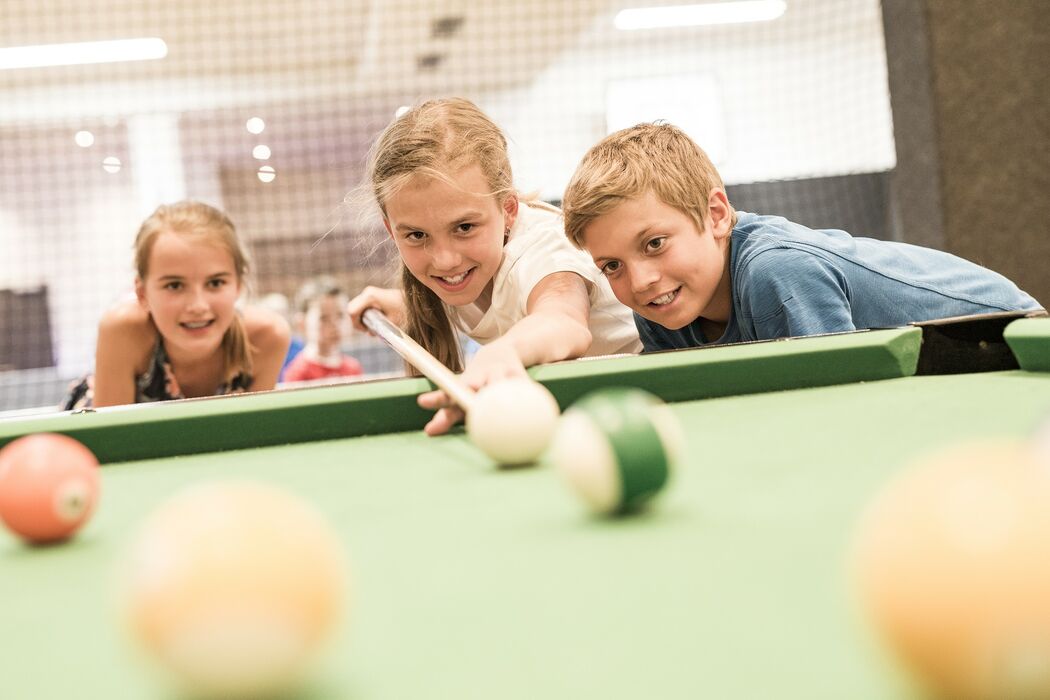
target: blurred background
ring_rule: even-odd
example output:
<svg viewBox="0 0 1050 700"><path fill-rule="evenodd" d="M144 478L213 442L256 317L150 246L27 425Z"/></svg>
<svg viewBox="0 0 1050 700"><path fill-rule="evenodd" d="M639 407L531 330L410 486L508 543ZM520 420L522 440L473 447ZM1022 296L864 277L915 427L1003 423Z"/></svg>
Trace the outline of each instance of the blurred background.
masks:
<svg viewBox="0 0 1050 700"><path fill-rule="evenodd" d="M737 0L704 3L691 15L644 12L656 3L639 0L184 0L0 1L0 411L58 405L69 381L92 369L97 322L104 309L133 291L132 242L140 222L160 203L192 197L226 209L249 246L254 266L251 296L279 308L311 277L329 274L351 296L367 284L390 284L395 259L375 221L345 198L360 183L364 156L375 135L403 108L433 96L461 95L478 102L507 132L517 187L556 203L584 150L608 132L637 122L664 119L683 127L713 156L737 209L784 215L803 223L946 249L1003 272L1046 304L1048 239L1045 106L1046 3L1037 0ZM377 341L355 333L345 343L370 377L397 373L402 364ZM55 44L141 39L111 46L110 62L88 62Z"/></svg>

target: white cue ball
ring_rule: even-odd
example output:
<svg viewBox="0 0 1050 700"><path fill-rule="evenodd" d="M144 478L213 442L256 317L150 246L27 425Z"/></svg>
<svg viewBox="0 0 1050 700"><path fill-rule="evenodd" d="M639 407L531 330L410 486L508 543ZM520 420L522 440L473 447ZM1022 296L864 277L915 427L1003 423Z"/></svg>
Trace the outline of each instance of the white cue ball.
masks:
<svg viewBox="0 0 1050 700"><path fill-rule="evenodd" d="M552 394L542 385L528 378L512 378L489 384L480 390L466 419L467 434L477 447L500 465L519 465L536 461L549 445L558 422L559 407Z"/></svg>

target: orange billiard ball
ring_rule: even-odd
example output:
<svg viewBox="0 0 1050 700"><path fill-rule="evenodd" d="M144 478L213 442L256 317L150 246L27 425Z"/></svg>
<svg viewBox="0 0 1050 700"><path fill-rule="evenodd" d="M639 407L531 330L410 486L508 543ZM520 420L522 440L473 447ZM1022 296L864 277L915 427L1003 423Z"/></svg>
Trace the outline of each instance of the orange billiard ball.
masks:
<svg viewBox="0 0 1050 700"><path fill-rule="evenodd" d="M881 636L934 696L964 700L1017 700L1050 697L1050 460L1031 443L1004 440L959 445L921 461L898 477L871 503L855 539L853 572L860 599Z"/></svg>
<svg viewBox="0 0 1050 700"><path fill-rule="evenodd" d="M88 448L72 438L60 434L41 433L23 437L11 442L0 451L0 519L16 534L28 542L38 544L60 541L74 534L92 515L99 493L98 460Z"/></svg>
<svg viewBox="0 0 1050 700"><path fill-rule="evenodd" d="M150 514L124 557L120 578L125 621L133 639L193 697L224 699L292 696L327 638L334 630L344 601L345 565L342 544L329 523L310 503L276 486L253 481L211 481L195 484L174 495Z"/></svg>

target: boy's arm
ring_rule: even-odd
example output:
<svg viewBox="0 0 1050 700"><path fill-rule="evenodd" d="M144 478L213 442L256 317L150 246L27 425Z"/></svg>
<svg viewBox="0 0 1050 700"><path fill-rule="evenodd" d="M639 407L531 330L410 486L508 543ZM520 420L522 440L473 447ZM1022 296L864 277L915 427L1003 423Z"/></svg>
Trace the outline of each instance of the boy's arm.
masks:
<svg viewBox="0 0 1050 700"><path fill-rule="evenodd" d="M849 288L845 278L833 264L821 256L793 248L779 248L762 252L747 264L738 288L742 298L742 305L751 311L750 321L758 340L803 336L856 330L853 322Z"/></svg>

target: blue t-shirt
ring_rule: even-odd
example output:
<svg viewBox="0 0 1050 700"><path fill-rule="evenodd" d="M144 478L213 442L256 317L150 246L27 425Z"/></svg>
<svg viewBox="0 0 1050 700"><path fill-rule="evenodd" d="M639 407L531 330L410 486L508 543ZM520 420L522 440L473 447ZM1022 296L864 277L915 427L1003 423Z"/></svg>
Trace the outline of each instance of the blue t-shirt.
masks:
<svg viewBox="0 0 1050 700"><path fill-rule="evenodd" d="M1040 309L1039 304L1005 277L956 256L936 250L900 243L857 237L840 230L814 230L779 217L738 212L738 222L731 235L730 268L732 296L731 313L723 336L711 342L704 337L699 319L678 330L670 330L635 314L635 321L646 351L810 335L865 329L897 327L913 322L975 314Z"/></svg>

